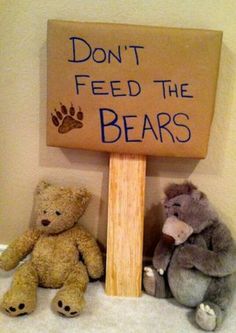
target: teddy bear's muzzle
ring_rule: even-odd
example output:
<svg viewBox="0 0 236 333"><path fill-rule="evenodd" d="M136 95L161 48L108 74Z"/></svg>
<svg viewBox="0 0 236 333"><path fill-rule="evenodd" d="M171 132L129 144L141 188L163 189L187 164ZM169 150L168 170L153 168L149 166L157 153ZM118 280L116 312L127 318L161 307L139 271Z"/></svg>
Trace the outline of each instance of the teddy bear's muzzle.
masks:
<svg viewBox="0 0 236 333"><path fill-rule="evenodd" d="M43 219L41 222L42 225L44 226L48 226L51 222L49 220Z"/></svg>

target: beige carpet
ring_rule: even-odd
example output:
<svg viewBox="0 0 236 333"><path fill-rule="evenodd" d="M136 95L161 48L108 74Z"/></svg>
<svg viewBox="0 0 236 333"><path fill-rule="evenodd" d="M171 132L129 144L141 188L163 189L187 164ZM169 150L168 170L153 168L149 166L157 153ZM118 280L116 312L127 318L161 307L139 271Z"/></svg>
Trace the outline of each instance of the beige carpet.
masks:
<svg viewBox="0 0 236 333"><path fill-rule="evenodd" d="M38 293L38 306L35 312L28 316L12 318L0 313L0 333L85 333L111 333L115 332L130 333L182 333L201 332L192 322L192 311L179 305L173 300L159 300L144 294L139 298L116 298L106 296L104 292L104 285L98 281L94 283L90 283L86 294L87 306L84 312L79 317L71 319L63 318L56 315L50 310L50 301L53 297L56 291L39 288ZM236 299L234 302L220 332L231 333L236 333ZM11 283L12 272L8 273L0 272L0 295L1 297Z"/></svg>

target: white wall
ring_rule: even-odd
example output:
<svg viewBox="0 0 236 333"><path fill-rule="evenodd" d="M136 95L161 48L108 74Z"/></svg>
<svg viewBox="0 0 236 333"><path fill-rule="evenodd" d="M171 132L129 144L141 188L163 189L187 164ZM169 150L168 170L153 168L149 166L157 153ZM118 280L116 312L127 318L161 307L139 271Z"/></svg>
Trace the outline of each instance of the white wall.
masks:
<svg viewBox="0 0 236 333"><path fill-rule="evenodd" d="M98 22L128 23L163 26L223 30L224 36L215 115L212 127L208 158L201 161L178 159L148 158L146 208L146 248L152 249L153 236L158 228L157 224L162 218L160 204L164 185L171 181L180 181L186 178L190 179L206 192L224 220L236 235L236 103L236 2L232 0L199 0L159 1L155 0L131 1L62 0L58 1L30 0L1 0L0 7L1 54L0 59L1 66L0 113L0 138L1 142L0 153L0 196L0 243L6 243L23 231L28 225L31 218L34 189L40 178L63 184L74 185L85 184L92 191L94 197L82 222L105 244L106 238L107 185L108 173L108 154L46 147L45 140L46 94L46 25L48 19L59 19Z"/></svg>

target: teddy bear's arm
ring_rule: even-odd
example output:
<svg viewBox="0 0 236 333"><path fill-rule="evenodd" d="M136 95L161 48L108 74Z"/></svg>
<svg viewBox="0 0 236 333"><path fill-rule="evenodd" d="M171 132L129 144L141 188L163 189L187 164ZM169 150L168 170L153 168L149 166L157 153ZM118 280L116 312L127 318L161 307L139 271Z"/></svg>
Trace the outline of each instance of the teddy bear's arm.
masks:
<svg viewBox="0 0 236 333"><path fill-rule="evenodd" d="M22 259L26 257L32 250L36 242L40 235L40 232L36 230L30 229L28 229L24 234L20 236L12 242L2 254L0 257L0 266L3 270L8 271L16 267Z"/></svg>
<svg viewBox="0 0 236 333"><path fill-rule="evenodd" d="M76 243L78 247L78 249L82 255L89 274L91 278L97 279L101 277L102 276L104 271L103 264L102 255L100 250L95 239L88 231L81 227L79 227L78 229L77 227L76 238Z"/></svg>
<svg viewBox="0 0 236 333"><path fill-rule="evenodd" d="M195 267L202 272L207 275L218 277L226 276L235 272L236 270L236 248L230 232L227 227L223 224L219 224L213 231L212 238L212 250L205 249L196 245L187 245L182 249L180 255L181 262L183 266L187 265L191 263Z"/></svg>

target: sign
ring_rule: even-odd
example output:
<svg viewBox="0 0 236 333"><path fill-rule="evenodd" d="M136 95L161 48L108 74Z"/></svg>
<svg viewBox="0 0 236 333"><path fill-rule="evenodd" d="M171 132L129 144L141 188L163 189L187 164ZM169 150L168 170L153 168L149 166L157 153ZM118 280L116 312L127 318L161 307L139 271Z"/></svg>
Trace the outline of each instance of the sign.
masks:
<svg viewBox="0 0 236 333"><path fill-rule="evenodd" d="M168 28L115 24L68 22L51 20L48 24L48 106L47 145L53 146L77 148L100 151L149 155L202 158L206 157L211 124L213 116L222 37L222 32L218 31Z"/></svg>

